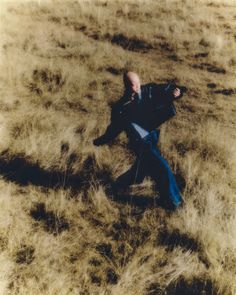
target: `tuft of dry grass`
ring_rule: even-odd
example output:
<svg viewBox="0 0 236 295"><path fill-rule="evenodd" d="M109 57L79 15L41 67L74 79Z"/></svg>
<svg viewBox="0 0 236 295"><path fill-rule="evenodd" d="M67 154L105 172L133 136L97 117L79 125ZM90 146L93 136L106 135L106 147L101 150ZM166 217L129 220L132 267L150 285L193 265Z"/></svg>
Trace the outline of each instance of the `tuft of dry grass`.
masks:
<svg viewBox="0 0 236 295"><path fill-rule="evenodd" d="M0 80L0 250L0 294L68 295L79 294L143 294L147 295L168 294L236 294L235 272L236 268L236 187L235 100L236 86L235 3L226 0L216 1L161 1L83 0L74 1L47 0L41 1L1 1L0 20L1 39ZM143 83L173 80L189 88L187 94L176 104L178 115L161 127L160 149L175 173L184 198L184 206L171 214L156 205L158 196L151 179L145 179L142 184L132 186L126 195L116 198L110 190L111 182L130 167L135 158L127 148L127 137L122 133L109 146L93 147L92 140L103 133L110 119L110 107L122 93L122 74L125 69L137 71Z"/></svg>

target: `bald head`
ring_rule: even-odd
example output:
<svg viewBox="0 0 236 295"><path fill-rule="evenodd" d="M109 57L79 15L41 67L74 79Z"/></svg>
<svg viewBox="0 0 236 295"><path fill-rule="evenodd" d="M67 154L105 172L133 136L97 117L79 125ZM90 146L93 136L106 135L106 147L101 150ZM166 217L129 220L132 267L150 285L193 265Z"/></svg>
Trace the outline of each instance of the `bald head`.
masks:
<svg viewBox="0 0 236 295"><path fill-rule="evenodd" d="M130 95L134 95L134 94L139 92L140 90L140 80L138 75L134 72L129 71L124 74L123 78L125 89Z"/></svg>

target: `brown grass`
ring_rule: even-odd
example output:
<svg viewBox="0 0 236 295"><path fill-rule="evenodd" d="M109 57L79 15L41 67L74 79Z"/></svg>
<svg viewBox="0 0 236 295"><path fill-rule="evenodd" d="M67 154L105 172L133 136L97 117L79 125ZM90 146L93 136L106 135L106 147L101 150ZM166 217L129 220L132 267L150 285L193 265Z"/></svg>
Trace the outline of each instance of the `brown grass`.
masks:
<svg viewBox="0 0 236 295"><path fill-rule="evenodd" d="M235 3L231 1L153 1L111 1L69 1L1 1L0 120L0 211L0 294L68 295L77 294L150 294L236 294L235 272L236 268L236 226L235 207L236 173L235 100L236 86ZM107 187L119 175L128 169L134 159L127 147L127 138L123 133L112 144L98 148L93 146L92 140L104 132L110 117L110 106L122 93L122 73L124 69L138 71L143 83L152 81L163 82L172 79L188 87L188 94L177 104L178 116L161 127L160 148L174 171L181 188L185 202L182 208L172 214L155 205L156 196L151 179L145 179L144 183L131 188L128 196L118 200L108 193Z"/></svg>

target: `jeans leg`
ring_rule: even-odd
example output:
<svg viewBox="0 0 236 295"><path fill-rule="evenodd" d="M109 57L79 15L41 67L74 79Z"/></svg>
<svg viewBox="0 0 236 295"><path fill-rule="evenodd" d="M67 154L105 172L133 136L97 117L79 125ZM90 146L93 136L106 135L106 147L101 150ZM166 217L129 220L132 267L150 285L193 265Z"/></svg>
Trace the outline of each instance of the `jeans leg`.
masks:
<svg viewBox="0 0 236 295"><path fill-rule="evenodd" d="M147 160L149 164L149 175L155 180L157 189L160 193L160 196L163 202L169 203L170 201L171 206L178 207L182 202L182 198L177 184L175 178L167 161L161 156L160 152L157 147L156 144L153 144L147 155Z"/></svg>
<svg viewBox="0 0 236 295"><path fill-rule="evenodd" d="M123 189L122 190L126 189L131 185L141 183L146 175L146 166L144 163L142 153L139 154L135 162L130 169L118 177L113 185L113 187L117 190Z"/></svg>

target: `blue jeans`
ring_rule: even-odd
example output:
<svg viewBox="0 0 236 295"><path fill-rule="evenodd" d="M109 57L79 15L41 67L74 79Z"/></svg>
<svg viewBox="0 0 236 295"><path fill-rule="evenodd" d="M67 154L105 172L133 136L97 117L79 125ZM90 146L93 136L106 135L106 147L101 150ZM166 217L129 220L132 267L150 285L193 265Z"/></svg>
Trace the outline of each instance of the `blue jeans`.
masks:
<svg viewBox="0 0 236 295"><path fill-rule="evenodd" d="M160 196L160 203L166 206L174 209L179 206L182 202L182 198L177 184L174 176L167 162L161 155L157 145L159 137L159 131L155 130L142 139L139 139L137 142L138 147L137 158L133 166L126 172L119 177L118 178L115 183L115 187L119 190L120 187L124 189L133 184L142 182L145 176L149 176L155 181L156 187L159 192Z"/></svg>

